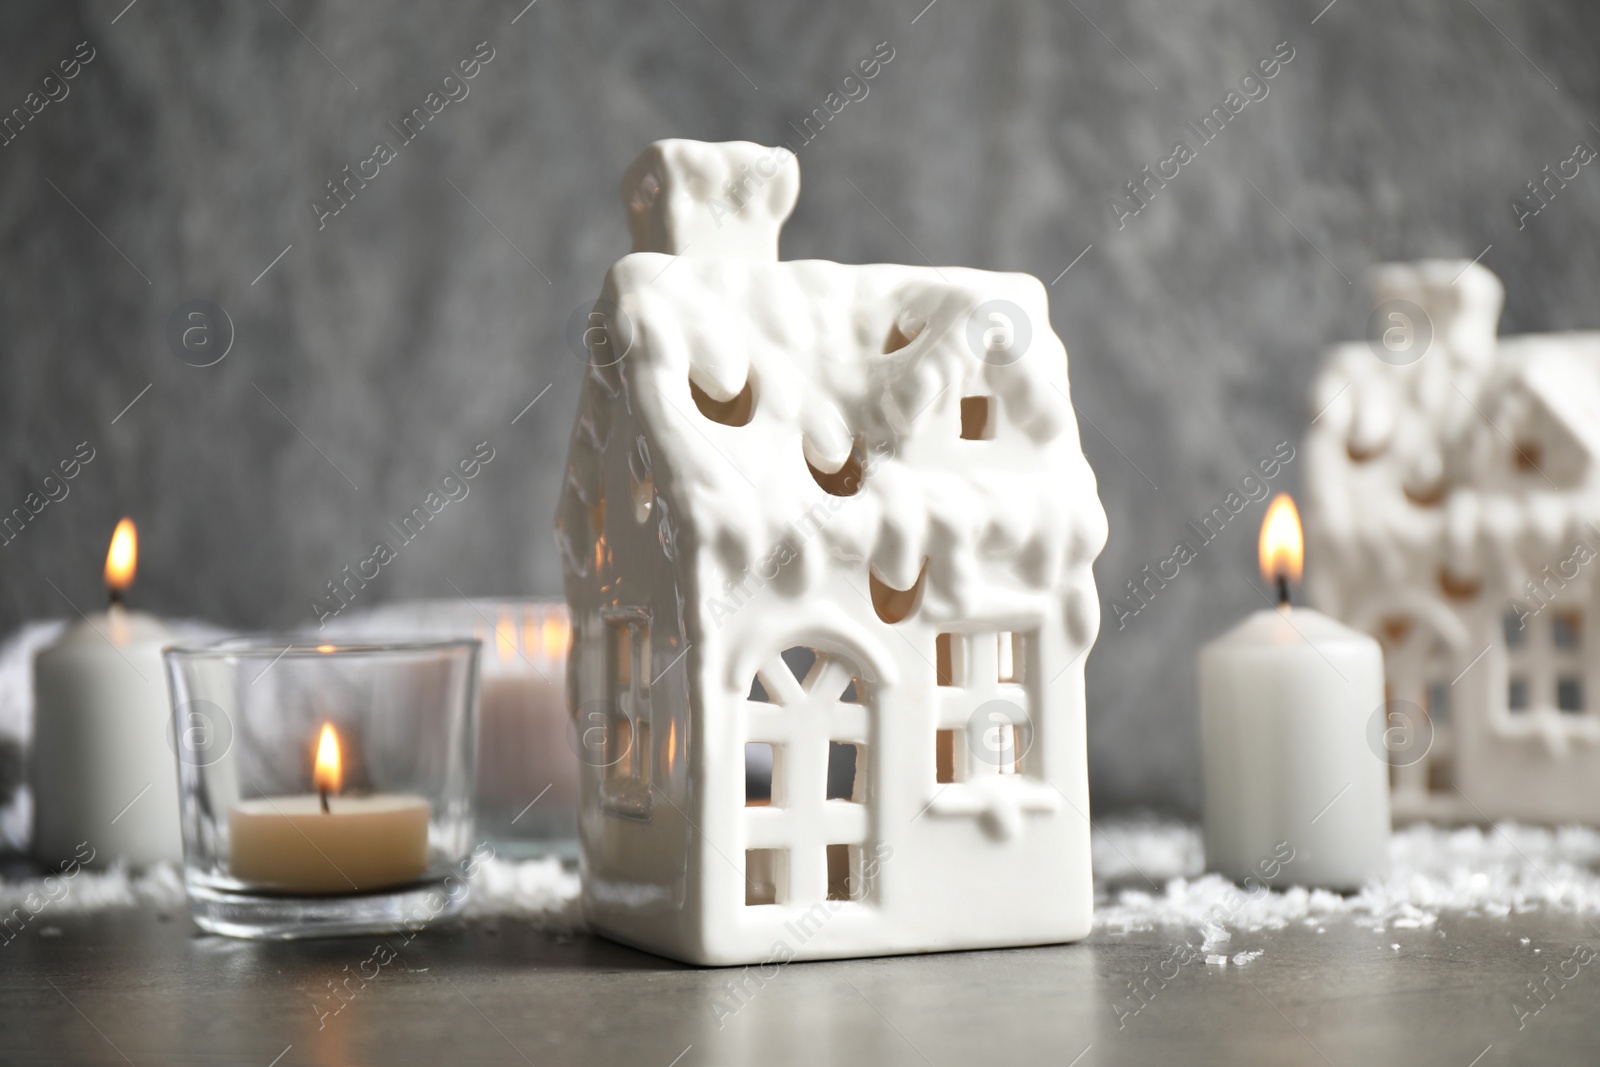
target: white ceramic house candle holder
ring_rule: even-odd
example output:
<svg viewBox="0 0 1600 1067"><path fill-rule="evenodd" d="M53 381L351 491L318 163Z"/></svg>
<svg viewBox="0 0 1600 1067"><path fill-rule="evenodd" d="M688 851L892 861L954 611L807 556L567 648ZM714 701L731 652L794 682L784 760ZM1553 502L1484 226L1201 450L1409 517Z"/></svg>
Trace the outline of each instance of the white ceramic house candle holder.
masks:
<svg viewBox="0 0 1600 1067"><path fill-rule="evenodd" d="M694 963L721 964L1053 943L1086 936L1093 915L1082 671L1100 619L1091 565L1106 540L1106 521L1076 428L1063 345L1050 329L1044 285L1030 276L948 268L777 261L778 235L798 196L797 160L785 149L672 140L651 145L623 179L635 250L612 266L586 336L591 366L582 388L558 523L574 637L569 675L580 761L580 834L584 903L592 926L612 938Z"/></svg>
<svg viewBox="0 0 1600 1067"><path fill-rule="evenodd" d="M1396 817L1600 822L1600 656L1595 655L1600 592L1600 332L1497 337L1504 288L1487 268L1459 260L1384 265L1374 272L1373 340L1331 348L1313 390L1308 444L1308 544L1323 562L1307 584L1313 600L1331 614L1376 636L1384 646L1390 700L1386 730Z"/></svg>

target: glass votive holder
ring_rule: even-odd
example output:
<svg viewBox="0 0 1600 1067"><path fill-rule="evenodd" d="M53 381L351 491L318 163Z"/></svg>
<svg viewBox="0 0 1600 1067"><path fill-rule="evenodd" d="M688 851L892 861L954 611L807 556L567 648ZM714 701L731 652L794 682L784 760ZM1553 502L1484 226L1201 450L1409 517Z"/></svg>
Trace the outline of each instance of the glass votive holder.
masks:
<svg viewBox="0 0 1600 1067"><path fill-rule="evenodd" d="M303 638L259 638L165 650L178 760L185 881L192 917L206 931L243 937L283 939L418 929L460 913L475 864L473 847L476 738L474 720L478 641L471 639L418 642L317 643Z"/></svg>

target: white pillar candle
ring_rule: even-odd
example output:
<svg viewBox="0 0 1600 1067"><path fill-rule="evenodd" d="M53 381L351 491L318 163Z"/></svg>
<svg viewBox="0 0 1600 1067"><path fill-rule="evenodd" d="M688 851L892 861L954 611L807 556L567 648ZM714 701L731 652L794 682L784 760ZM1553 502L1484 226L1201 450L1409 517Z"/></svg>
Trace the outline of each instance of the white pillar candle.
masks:
<svg viewBox="0 0 1600 1067"><path fill-rule="evenodd" d="M313 773L314 794L256 798L236 803L229 811L229 869L234 878L252 887L291 893L318 894L362 892L397 886L420 878L428 867L429 802L420 796L381 794L347 797L337 796L342 778L342 759L337 735L331 725L324 725L317 742Z"/></svg>
<svg viewBox="0 0 1600 1067"><path fill-rule="evenodd" d="M565 662L570 634L564 610L529 608L520 620L503 607L492 635L480 630L478 635L484 642L481 657L478 766L479 820L491 833L510 834L518 839L535 840L575 835L578 788L578 761L570 742L571 719L567 707Z"/></svg>
<svg viewBox="0 0 1600 1067"><path fill-rule="evenodd" d="M85 841L94 849L96 866L120 859L135 865L182 861L175 751L169 743L171 714L160 649L175 636L154 617L112 604L108 611L80 619L35 657L35 735L30 779L34 801L34 854L40 862L54 866L69 859ZM107 563L107 584L117 593L132 583L137 548L132 523L125 519L118 527Z"/></svg>
<svg viewBox="0 0 1600 1067"><path fill-rule="evenodd" d="M1299 523L1288 497L1276 499L1263 526L1263 572L1284 590L1281 606L1257 612L1202 650L1199 663L1205 790L1205 842L1208 868L1235 879L1352 889L1385 870L1390 830L1387 761L1368 744L1368 726L1385 701L1382 653L1377 641L1316 611L1287 605L1287 579L1299 577ZM1272 539L1292 532L1293 542L1286 551Z"/></svg>

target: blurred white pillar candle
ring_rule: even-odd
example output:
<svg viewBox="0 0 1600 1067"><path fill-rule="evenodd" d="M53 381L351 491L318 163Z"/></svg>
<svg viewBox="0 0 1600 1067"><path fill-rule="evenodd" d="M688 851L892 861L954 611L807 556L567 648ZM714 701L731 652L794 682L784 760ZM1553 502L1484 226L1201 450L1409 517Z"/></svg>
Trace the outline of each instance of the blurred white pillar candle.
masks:
<svg viewBox="0 0 1600 1067"><path fill-rule="evenodd" d="M1385 700L1382 652L1375 640L1316 611L1287 605L1287 582L1300 577L1302 545L1298 516L1289 497L1279 496L1268 510L1261 537L1262 573L1280 589L1280 606L1255 613L1201 651L1199 665L1205 788L1205 841L1208 868L1237 880L1354 889L1386 868L1390 827L1387 761L1369 747L1366 728Z"/></svg>
<svg viewBox="0 0 1600 1067"><path fill-rule="evenodd" d="M501 608L492 637L481 630L478 635L484 641L480 687L478 785L480 803L479 824L490 836L535 841L575 835L579 764L569 736L570 723L565 682L565 660L571 635L563 605L524 606L520 619L510 607Z"/></svg>
<svg viewBox="0 0 1600 1067"><path fill-rule="evenodd" d="M52 866L72 857L84 841L93 847L96 866L120 859L135 865L182 861L175 751L168 742L171 714L160 649L175 636L155 618L113 602L106 612L88 616L69 626L56 642L39 651L35 661L35 729L31 781L34 803L34 854L39 861ZM106 581L115 599L133 583L138 548L132 522L119 522L106 563Z"/></svg>
<svg viewBox="0 0 1600 1067"><path fill-rule="evenodd" d="M233 877L252 887L299 894L325 894L370 891L404 884L422 877L428 865L429 802L420 796L385 794L338 797L342 763L333 727L324 726L319 738L313 779L318 793L254 798L236 803L229 812L229 870Z"/></svg>

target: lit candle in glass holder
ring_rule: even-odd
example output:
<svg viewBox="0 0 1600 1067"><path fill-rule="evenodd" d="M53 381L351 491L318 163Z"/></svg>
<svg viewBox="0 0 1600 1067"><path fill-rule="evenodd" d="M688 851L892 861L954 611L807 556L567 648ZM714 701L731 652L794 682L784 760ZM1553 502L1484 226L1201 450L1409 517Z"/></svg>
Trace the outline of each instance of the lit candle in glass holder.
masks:
<svg viewBox="0 0 1600 1067"><path fill-rule="evenodd" d="M420 796L381 794L339 797L342 778L341 756L337 732L326 723L319 734L313 772L314 794L256 798L239 802L230 810L230 867L234 876L245 883L284 892L325 893L366 891L403 884L421 877L428 865L428 801Z"/></svg>
<svg viewBox="0 0 1600 1067"><path fill-rule="evenodd" d="M474 860L475 724L477 641L469 639L327 644L258 637L165 651L174 718L178 728L185 883L194 920L207 931L250 937L287 938L392 930L400 919L415 929L457 915L464 905Z"/></svg>

